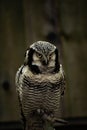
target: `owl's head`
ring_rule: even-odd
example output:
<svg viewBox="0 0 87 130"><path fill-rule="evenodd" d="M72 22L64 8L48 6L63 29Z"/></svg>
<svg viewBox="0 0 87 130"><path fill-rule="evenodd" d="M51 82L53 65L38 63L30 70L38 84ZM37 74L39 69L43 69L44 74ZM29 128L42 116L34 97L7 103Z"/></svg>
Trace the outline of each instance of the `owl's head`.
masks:
<svg viewBox="0 0 87 130"><path fill-rule="evenodd" d="M60 68L58 57L58 49L56 48L57 47L48 42L44 41L38 41L34 43L30 46L29 50L28 48L25 55L25 59L24 64L27 65L28 65L32 72L37 74L40 73L51 73L59 71L59 66Z"/></svg>

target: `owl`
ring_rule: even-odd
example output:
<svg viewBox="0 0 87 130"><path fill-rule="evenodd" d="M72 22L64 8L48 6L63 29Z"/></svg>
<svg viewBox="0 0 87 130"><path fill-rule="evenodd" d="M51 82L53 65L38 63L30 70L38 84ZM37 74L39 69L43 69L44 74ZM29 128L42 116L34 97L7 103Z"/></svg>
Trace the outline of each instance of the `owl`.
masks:
<svg viewBox="0 0 87 130"><path fill-rule="evenodd" d="M62 104L62 100L64 92L65 86L65 77L62 65L59 62L58 49L52 44L48 42L44 41L38 41L34 43L26 50L25 57L23 65L19 68L16 74L16 87L18 95L20 105L21 113L23 119L24 125L24 129L27 130L44 130L45 128L46 123L51 124L53 127L56 121L62 122L61 118Z"/></svg>

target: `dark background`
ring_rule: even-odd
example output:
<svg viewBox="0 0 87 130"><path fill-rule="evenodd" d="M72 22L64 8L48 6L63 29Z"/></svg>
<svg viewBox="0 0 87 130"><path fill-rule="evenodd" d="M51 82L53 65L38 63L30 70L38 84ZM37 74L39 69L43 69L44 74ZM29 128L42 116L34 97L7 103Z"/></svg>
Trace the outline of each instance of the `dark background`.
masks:
<svg viewBox="0 0 87 130"><path fill-rule="evenodd" d="M87 0L0 0L0 122L13 121L20 121L20 113L19 109L17 96L15 88L15 75L18 68L23 63L25 51L29 45L38 40L44 40L49 41L56 45L59 49L60 53L60 61L63 65L65 71L66 77L66 90L64 98L64 108L63 117L73 119L82 119L87 117Z"/></svg>

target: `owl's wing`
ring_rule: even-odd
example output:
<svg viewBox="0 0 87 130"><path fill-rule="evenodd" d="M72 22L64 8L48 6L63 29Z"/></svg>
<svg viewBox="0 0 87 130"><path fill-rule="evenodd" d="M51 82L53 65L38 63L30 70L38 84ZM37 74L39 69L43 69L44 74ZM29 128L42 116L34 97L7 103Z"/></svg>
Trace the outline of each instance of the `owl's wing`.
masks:
<svg viewBox="0 0 87 130"><path fill-rule="evenodd" d="M22 73L22 70L24 66L23 64L18 70L16 74L15 79L16 90L18 97L20 110L21 113L21 117L24 123L24 128L25 126L25 119L22 108L22 86L21 79L22 75L21 77Z"/></svg>
<svg viewBox="0 0 87 130"><path fill-rule="evenodd" d="M65 73L63 69L62 65L60 65L60 69L61 77L61 95L64 95L65 88L66 82L66 78Z"/></svg>
<svg viewBox="0 0 87 130"><path fill-rule="evenodd" d="M18 94L19 97L21 97L22 91L22 86L20 78L21 80L22 70L24 66L23 64L18 70L16 74L15 79L16 90Z"/></svg>
<svg viewBox="0 0 87 130"><path fill-rule="evenodd" d="M20 84L19 83L19 79L22 73L22 70L24 66L23 64L18 70L15 77L15 83L17 88Z"/></svg>
<svg viewBox="0 0 87 130"><path fill-rule="evenodd" d="M66 83L65 75L64 74L64 78L62 82L62 88L61 95L64 95Z"/></svg>

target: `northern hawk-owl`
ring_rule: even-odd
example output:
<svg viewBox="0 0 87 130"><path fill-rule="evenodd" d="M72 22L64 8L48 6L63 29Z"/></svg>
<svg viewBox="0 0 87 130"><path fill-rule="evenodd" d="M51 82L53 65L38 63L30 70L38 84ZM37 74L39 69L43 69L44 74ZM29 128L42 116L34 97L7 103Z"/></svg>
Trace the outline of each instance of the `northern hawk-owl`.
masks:
<svg viewBox="0 0 87 130"><path fill-rule="evenodd" d="M62 106L61 107L62 102L62 98L64 93L65 85L65 78L63 69L61 64L59 63L58 50L54 45L48 42L44 41L38 41L34 43L26 50L25 56L24 63L18 70L16 74L16 86L18 94L21 110L22 116L25 124L26 130L34 129L38 130L40 126L38 125L42 125L40 129L44 129L44 124L46 121L50 122L50 124L54 125L55 121L56 121L61 118L61 114ZM35 124L35 128L33 128L34 126Z"/></svg>

